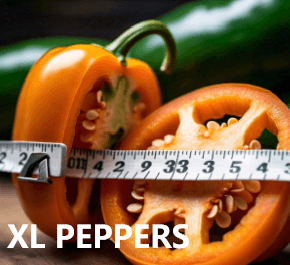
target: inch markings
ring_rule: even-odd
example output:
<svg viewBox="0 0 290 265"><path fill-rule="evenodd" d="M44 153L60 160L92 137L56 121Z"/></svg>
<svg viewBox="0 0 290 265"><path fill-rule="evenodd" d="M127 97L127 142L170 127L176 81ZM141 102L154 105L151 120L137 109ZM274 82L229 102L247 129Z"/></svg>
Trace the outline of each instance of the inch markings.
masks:
<svg viewBox="0 0 290 265"><path fill-rule="evenodd" d="M155 150L102 150L72 149L66 159L67 152L66 145L59 143L27 142L18 141L0 141L0 171L12 173L19 173L32 153L41 153L45 151L49 156L50 175L54 177L69 176L67 177L98 179L114 179L179 180L187 181L200 180L263 180L290 181L290 152L282 150L214 150L169 150L165 151Z"/></svg>
<svg viewBox="0 0 290 265"><path fill-rule="evenodd" d="M64 175L65 170L66 166L65 159L67 151L66 145L60 143L56 144L52 143L34 142L13 141L0 141L0 171L10 173L20 173L20 172L32 153L41 153L45 152L49 155L50 175L53 177L58 177ZM37 174L38 170L37 167L33 173Z"/></svg>
<svg viewBox="0 0 290 265"><path fill-rule="evenodd" d="M90 178L96 178L100 179L104 178L117 179L143 179L174 180L250 180L269 180L290 181L290 157L289 152L285 151L267 150L255 150L215 151L207 150L197 151L169 151L144 150L142 151L116 151L106 152L106 157L102 157L105 152L96 153L95 157L88 157L86 174L90 174ZM73 177L79 177L85 173L78 170L71 169L70 171L66 171L66 176ZM77 157L78 152L72 150L69 157ZM97 168L93 166L101 163L102 167Z"/></svg>

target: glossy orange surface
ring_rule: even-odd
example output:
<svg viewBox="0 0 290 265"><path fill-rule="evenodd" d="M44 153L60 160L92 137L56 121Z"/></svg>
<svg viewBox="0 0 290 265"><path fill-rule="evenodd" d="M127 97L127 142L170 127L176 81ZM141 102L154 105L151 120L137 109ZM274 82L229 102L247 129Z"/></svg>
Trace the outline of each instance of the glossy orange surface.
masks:
<svg viewBox="0 0 290 265"><path fill-rule="evenodd" d="M52 142L60 142L66 144L69 152L73 146L75 134L75 128L85 96L93 89L97 91L101 89L101 85L105 82L111 84L121 76L125 76L141 95L140 101L146 105L143 116L147 115L161 105L161 97L158 84L155 75L148 65L138 60L132 59L127 59L127 66L123 66L115 56L101 47L94 45L75 45L70 47L58 48L47 52L32 68L25 81L18 101L13 132L13 140ZM54 178L52 185L19 182L14 174L13 179L15 188L26 213L32 221L45 233L56 239L57 224L69 224L75 227L79 223L96 223L101 222L101 212L96 208L94 214L89 213L90 204L98 204L98 198L95 203L90 201L90 195L86 195L87 199L77 198L75 204L67 202L67 196L73 195L81 197L87 190L92 192L93 180L80 180L75 182L64 178ZM78 143L78 147L90 148L87 144Z"/></svg>

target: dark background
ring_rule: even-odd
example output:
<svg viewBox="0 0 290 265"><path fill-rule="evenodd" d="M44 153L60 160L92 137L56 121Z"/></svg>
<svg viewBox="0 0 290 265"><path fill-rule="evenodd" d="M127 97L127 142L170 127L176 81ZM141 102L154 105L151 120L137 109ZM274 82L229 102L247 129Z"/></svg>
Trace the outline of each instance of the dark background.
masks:
<svg viewBox="0 0 290 265"><path fill-rule="evenodd" d="M91 0L75 0L71 1L65 0L55 1L16 1L0 0L0 24L1 32L0 45L7 45L28 39L57 36L69 36L99 38L112 40L129 27L134 24L141 21L155 18L182 4L191 1L181 0L156 0L141 1L123 0L118 1L110 0L95 1Z"/></svg>

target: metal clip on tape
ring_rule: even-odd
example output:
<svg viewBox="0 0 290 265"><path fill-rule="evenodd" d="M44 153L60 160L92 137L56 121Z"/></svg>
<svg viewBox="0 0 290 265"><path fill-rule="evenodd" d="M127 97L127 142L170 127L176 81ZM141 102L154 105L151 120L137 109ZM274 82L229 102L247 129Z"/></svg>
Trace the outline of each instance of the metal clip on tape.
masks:
<svg viewBox="0 0 290 265"><path fill-rule="evenodd" d="M48 177L50 176L49 169L49 161L50 157L48 154L44 153L32 153L20 173L20 176L17 177L18 180L33 182L49 184L52 184L52 180ZM35 178L31 177L34 170L38 165L39 167L39 173L37 178Z"/></svg>

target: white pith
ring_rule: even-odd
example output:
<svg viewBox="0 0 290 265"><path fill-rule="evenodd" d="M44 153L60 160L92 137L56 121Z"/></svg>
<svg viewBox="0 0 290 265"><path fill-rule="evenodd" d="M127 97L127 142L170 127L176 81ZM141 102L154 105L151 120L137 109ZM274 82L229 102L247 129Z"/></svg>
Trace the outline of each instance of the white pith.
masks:
<svg viewBox="0 0 290 265"><path fill-rule="evenodd" d="M82 122L82 129L79 137L82 142L90 144L90 148L95 149L107 149L112 147L108 145L108 138L111 136L115 136L118 132L112 128L111 123L112 123L112 119L119 115L118 109L115 109L113 104L109 105L103 100L102 90L98 90L97 92L89 92L86 96L82 106L80 114L85 115L85 118ZM124 130L125 135L128 130L134 126L141 121L146 105L142 102L139 101L133 108L132 110L128 107L125 117L120 119L123 121L122 127ZM135 89L133 84L128 86L129 94L136 90Z"/></svg>
<svg viewBox="0 0 290 265"><path fill-rule="evenodd" d="M231 181L224 186L216 198L209 200L210 205L205 214L208 219L214 219L217 225L224 229L231 225L231 214L237 210L247 211L249 207L248 205L255 200L253 194L258 194L261 188L261 183L258 181ZM145 198L144 199L144 194L146 191L146 181L135 180L131 196L137 201L127 206L127 210L132 213L139 214L142 212ZM207 129L203 133L204 138L210 137L209 130L216 130L223 129L234 124L239 121L235 118L230 118L227 123L220 125L214 121L207 122ZM162 139L156 139L152 142L151 146L146 149L150 150L160 150L163 146L168 145L174 141L175 137L174 135L167 135ZM171 209L174 213L174 221L175 225L182 223L185 223L184 216L184 211L182 207L175 209ZM256 140L252 140L249 145L245 145L241 148L245 150L252 149L261 149L261 144ZM172 189L176 190L175 186L179 185L176 181L176 185L172 184Z"/></svg>

